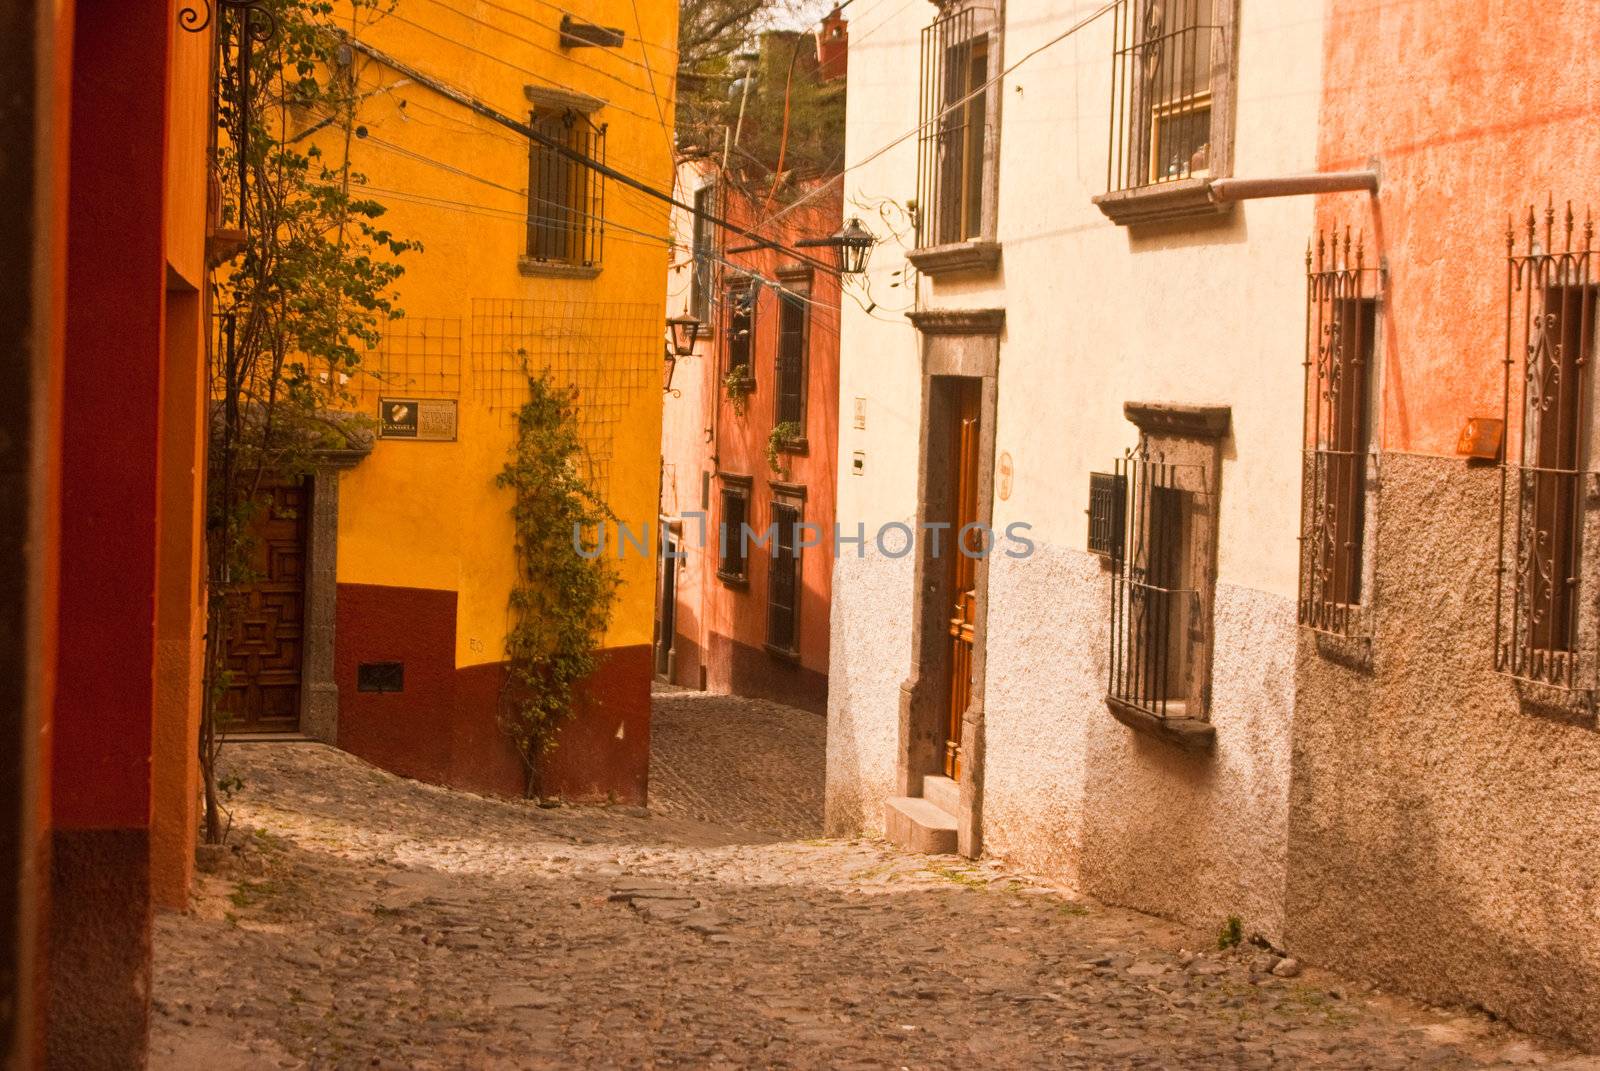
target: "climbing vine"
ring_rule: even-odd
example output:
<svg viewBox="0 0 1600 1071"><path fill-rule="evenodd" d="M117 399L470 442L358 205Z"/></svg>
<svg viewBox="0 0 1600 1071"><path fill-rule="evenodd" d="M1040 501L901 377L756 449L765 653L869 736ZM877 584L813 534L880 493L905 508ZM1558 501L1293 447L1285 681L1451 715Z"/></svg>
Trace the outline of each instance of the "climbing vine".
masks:
<svg viewBox="0 0 1600 1071"><path fill-rule="evenodd" d="M509 598L506 655L510 667L507 691L501 705L501 724L525 763L530 793L536 790L539 758L554 746L558 730L572 716L574 686L598 667L600 646L617 592L618 576L602 555L604 525L616 518L597 492L581 474L583 448L577 432L576 389L554 384L546 372L529 378L530 398L518 411L510 458L495 481L513 492L512 514L515 536L516 578Z"/></svg>
<svg viewBox="0 0 1600 1071"><path fill-rule="evenodd" d="M804 429L799 423L792 421L785 421L775 425L769 434L766 446L766 458L770 469L786 477L788 469L780 463L780 450L783 444L795 441L802 436Z"/></svg>

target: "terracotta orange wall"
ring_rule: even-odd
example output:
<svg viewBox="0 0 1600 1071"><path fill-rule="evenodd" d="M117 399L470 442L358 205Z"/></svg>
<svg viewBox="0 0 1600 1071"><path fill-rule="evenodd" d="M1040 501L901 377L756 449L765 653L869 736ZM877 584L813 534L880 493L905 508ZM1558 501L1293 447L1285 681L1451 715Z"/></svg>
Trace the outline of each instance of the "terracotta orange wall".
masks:
<svg viewBox="0 0 1600 1071"><path fill-rule="evenodd" d="M753 352L755 386L740 417L720 387L726 367L725 343L720 324L714 336L709 385L717 407L717 471L752 477L750 521L760 531L771 521L772 480L805 486L804 521L821 527L825 545L802 550L799 672L766 653L768 552L751 547L747 588L730 587L716 578L714 561L704 571L708 588L703 607L709 680L712 690L773 697L822 712L826 702L832 567L831 536L835 515L839 403L838 276L816 269L811 277L806 418L807 454L780 454L788 475L772 471L766 456L767 439L775 423L779 293L763 285L758 301ZM784 245L838 231L842 204L837 183L824 194L760 233ZM801 263L789 254L767 250L727 256L727 260L775 280L782 269ZM769 213L734 199L722 206L729 221L749 227ZM713 479L707 555L716 554L715 534L721 521L718 482ZM729 234L725 244L735 247L749 242ZM724 284L738 277L731 269L724 269ZM832 253L819 249L815 258L827 262Z"/></svg>
<svg viewBox="0 0 1600 1071"><path fill-rule="evenodd" d="M1365 196L1326 197L1318 210L1324 225L1347 221L1369 235L1368 251L1386 258L1389 271L1384 342L1382 437L1384 449L1450 456L1465 418L1501 414L1504 339L1505 237L1508 218L1548 199L1600 202L1600 124L1597 120L1600 21L1593 0L1552 0L1535 8L1493 0L1435 0L1426 4L1329 0L1320 153L1322 169L1363 167L1376 158L1383 181L1374 207Z"/></svg>
<svg viewBox="0 0 1600 1071"><path fill-rule="evenodd" d="M205 623L202 572L206 353L205 249L212 40L211 32L191 33L178 30L173 33L167 128L166 199L167 316L162 406L155 721L153 745L151 881L156 904L179 911L187 906L196 839L198 775L197 745L201 697L202 646Z"/></svg>

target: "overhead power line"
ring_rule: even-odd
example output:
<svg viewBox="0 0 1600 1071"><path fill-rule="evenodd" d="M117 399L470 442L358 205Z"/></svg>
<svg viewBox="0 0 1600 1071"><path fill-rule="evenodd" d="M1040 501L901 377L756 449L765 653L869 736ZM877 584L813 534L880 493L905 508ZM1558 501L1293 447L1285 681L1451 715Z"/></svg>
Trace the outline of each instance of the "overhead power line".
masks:
<svg viewBox="0 0 1600 1071"><path fill-rule="evenodd" d="M529 125L504 114L465 91L456 88L346 33L345 39L352 48L473 112L521 135L564 158L588 168L629 188L703 219L713 225L756 243L759 247L782 253L825 273L839 275L838 269L791 247L764 237L753 231L676 198L670 193L654 187L573 149Z"/></svg>

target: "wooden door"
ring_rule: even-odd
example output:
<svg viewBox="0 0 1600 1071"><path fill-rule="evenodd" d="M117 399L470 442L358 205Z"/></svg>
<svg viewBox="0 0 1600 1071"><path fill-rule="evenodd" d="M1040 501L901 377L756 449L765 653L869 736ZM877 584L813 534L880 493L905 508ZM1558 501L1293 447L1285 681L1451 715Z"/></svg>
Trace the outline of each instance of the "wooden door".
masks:
<svg viewBox="0 0 1600 1071"><path fill-rule="evenodd" d="M944 766L946 776L959 780L962 758L961 747L962 725L971 697L976 591L976 558L971 555L983 551L984 533L974 529L962 540L962 529L979 521L979 411L981 380L965 378L955 381L949 438L951 446L950 472L953 492L950 540L946 548L946 590L949 594L947 681L948 713Z"/></svg>
<svg viewBox="0 0 1600 1071"><path fill-rule="evenodd" d="M268 505L256 521L248 581L238 588L230 606L228 661L230 676L223 727L225 732L297 732L299 728L306 555L306 533L310 501L308 485L303 482L272 487Z"/></svg>

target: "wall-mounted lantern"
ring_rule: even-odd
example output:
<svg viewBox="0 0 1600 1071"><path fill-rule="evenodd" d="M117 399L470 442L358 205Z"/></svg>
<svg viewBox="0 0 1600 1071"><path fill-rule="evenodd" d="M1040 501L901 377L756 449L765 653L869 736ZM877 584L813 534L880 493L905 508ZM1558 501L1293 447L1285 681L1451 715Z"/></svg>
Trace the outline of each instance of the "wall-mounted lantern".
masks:
<svg viewBox="0 0 1600 1071"><path fill-rule="evenodd" d="M702 326L701 321L694 317L685 315L668 318L667 323L670 333L672 350L675 356L688 356L692 354Z"/></svg>
<svg viewBox="0 0 1600 1071"><path fill-rule="evenodd" d="M837 267L842 275L851 275L863 273L876 239L857 217L852 217L840 231L826 238L807 239L796 242L796 247L804 248L827 247L834 250Z"/></svg>
<svg viewBox="0 0 1600 1071"><path fill-rule="evenodd" d="M675 397L681 397L681 392L673 389L671 384L678 357L691 355L702 324L698 319L688 316L678 316L667 319L667 340L664 348L663 391Z"/></svg>

